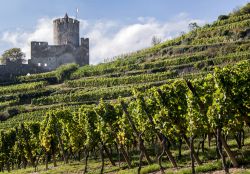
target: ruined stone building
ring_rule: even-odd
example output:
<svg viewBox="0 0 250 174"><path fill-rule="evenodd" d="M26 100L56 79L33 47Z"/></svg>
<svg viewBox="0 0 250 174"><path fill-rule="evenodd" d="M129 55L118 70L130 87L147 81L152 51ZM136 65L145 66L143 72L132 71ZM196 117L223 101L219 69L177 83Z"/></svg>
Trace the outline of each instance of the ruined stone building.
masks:
<svg viewBox="0 0 250 174"><path fill-rule="evenodd" d="M46 70L50 71L55 69L63 64L72 63L76 63L81 66L89 64L89 38L83 38L79 39L79 21L75 19L69 18L67 13L64 18L60 18L53 21L54 31L54 45L48 45L48 42L37 42L35 41L31 42L31 58L28 63L34 65L38 66Z"/></svg>
<svg viewBox="0 0 250 174"><path fill-rule="evenodd" d="M69 18L67 13L64 18L60 18L53 21L54 33L54 45L48 45L48 42L44 42L32 41L31 44L31 59L28 60L28 64L18 64L7 62L6 65L0 65L0 82L11 77L21 75L25 75L29 73L37 73L46 72L54 70L60 66L64 64L72 63L76 63L81 66L89 64L89 38L80 38L79 30L80 22L75 19Z"/></svg>

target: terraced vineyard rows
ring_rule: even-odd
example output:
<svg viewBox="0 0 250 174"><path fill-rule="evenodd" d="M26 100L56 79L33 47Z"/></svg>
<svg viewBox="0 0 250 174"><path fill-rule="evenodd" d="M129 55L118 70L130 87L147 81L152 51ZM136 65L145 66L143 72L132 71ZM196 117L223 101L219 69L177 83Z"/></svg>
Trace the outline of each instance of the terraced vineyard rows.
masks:
<svg viewBox="0 0 250 174"><path fill-rule="evenodd" d="M82 102L95 101L100 98L111 99L116 99L119 95L124 96L131 96L131 86L126 89L126 85L130 85L138 83L149 83L181 77L185 74L196 74L200 72L205 73L212 71L214 66L222 66L240 61L249 59L249 41L247 37L237 41L231 42L230 40L225 41L214 41L219 37L225 37L222 32L216 31L232 30L237 27L245 30L248 26L249 14L245 14L241 16L232 16L225 20L217 21L210 26L205 26L204 28L198 29L171 41L157 45L154 47L136 52L117 59L113 62L102 64L95 66L89 66L77 68L73 65L63 67L54 72L20 77L18 83L27 82L26 84L19 84L5 87L1 87L0 91L2 95L0 99L1 103L2 113L8 111L8 107L12 108L19 105L26 104L36 105L44 103L53 104L67 101L70 102ZM73 93L71 92L65 96L57 93L71 87L75 88ZM200 34L207 34L213 40L210 45L209 40L199 43L201 39L206 40L206 38ZM117 85L117 89L109 91L102 90L103 87L111 87ZM49 85L63 82L66 79L66 84L60 85L57 89L56 85ZM64 71L70 72L70 76L61 77ZM182 41L190 38L192 42L182 43ZM40 95L35 95L37 89L41 90ZM232 38L238 34L233 34L227 37ZM91 91L87 88L93 89L95 86L96 91ZM76 89L79 87L84 87L84 89ZM25 102L22 98L28 98ZM216 33L216 35L211 35L211 33Z"/></svg>
<svg viewBox="0 0 250 174"><path fill-rule="evenodd" d="M116 155L126 163L124 168L132 168L136 166L142 166L142 156L137 160L131 162L132 157L127 152L144 155L147 162L151 163L152 156L157 156L159 168L162 172L160 145L165 143L165 151L170 162L169 165L176 167L178 162L184 161L177 159L177 152L172 154L171 151L181 151L182 141L186 142L188 151L191 155L191 161L197 165L201 165L200 155L205 162L214 159L225 158L222 147L226 150L228 160L232 166L238 167L238 162L235 156L229 153L233 150L222 137L226 134L232 142L236 140L239 148L243 146L242 139L242 129L237 129L249 124L249 87L244 83L249 83L250 39L250 14L240 12L239 14L233 13L227 16L222 16L215 22L193 30L179 37L133 53L116 57L112 61L96 65L80 67L74 64L65 65L52 72L19 77L14 81L0 85L0 129L1 133L0 138L0 170L11 170L10 163L14 163L13 169L21 161L23 168L26 164L36 168L41 161L54 162L63 158L66 164L68 159L75 160L78 153L88 159L88 153L102 152L99 159L108 158L113 166L117 164L112 160L113 156L118 162L118 157L109 153L116 151ZM211 157L205 153L204 143L209 136L214 137L220 136L216 140L217 155ZM14 142L9 142L10 146L6 147L1 142L10 140L12 136L16 138ZM226 161L221 160L225 171L229 167ZM30 147L34 148L31 153L25 142L25 135ZM214 154L216 150L209 147L206 152ZM225 111L217 109L224 106ZM218 114L226 117L217 118ZM194 150L194 146L200 150ZM62 140L58 134L62 135Z"/></svg>

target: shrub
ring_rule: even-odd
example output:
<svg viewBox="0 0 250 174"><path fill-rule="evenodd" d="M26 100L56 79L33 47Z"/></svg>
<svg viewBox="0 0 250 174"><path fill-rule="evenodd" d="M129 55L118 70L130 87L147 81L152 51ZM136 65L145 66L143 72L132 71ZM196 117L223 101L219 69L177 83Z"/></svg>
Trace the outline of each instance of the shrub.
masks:
<svg viewBox="0 0 250 174"><path fill-rule="evenodd" d="M240 9L240 13L241 15L245 14L249 14L250 12L250 3L247 4L247 5Z"/></svg>
<svg viewBox="0 0 250 174"><path fill-rule="evenodd" d="M8 119L9 115L8 113L4 112L0 112L0 123L2 121L6 121Z"/></svg>
<svg viewBox="0 0 250 174"><path fill-rule="evenodd" d="M9 116L13 116L19 114L19 112L20 112L18 108L10 108L6 111L8 112Z"/></svg>
<svg viewBox="0 0 250 174"><path fill-rule="evenodd" d="M63 65L59 67L56 71L56 75L58 82L61 82L70 78L70 75L78 69L79 65L75 64L66 64L68 65Z"/></svg>
<svg viewBox="0 0 250 174"><path fill-rule="evenodd" d="M225 20L229 18L229 16L225 15L220 15L218 18L218 20Z"/></svg>
<svg viewBox="0 0 250 174"><path fill-rule="evenodd" d="M234 16L238 16L246 14L249 14L250 12L250 3L249 3L243 7L238 9L230 15Z"/></svg>

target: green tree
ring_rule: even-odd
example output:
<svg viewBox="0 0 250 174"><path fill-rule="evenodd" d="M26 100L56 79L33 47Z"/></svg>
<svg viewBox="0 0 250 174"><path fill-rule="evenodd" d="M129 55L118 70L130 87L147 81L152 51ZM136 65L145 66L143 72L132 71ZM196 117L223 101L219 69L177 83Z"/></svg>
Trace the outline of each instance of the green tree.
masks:
<svg viewBox="0 0 250 174"><path fill-rule="evenodd" d="M195 22L193 22L188 25L190 26L188 26L190 31L196 30L197 29L201 27Z"/></svg>
<svg viewBox="0 0 250 174"><path fill-rule="evenodd" d="M0 62L3 64L6 64L7 61L9 61L17 63L23 63L24 61L25 55L21 50L20 48L12 48L10 49L5 51L0 58Z"/></svg>
<svg viewBox="0 0 250 174"><path fill-rule="evenodd" d="M162 39L156 36L154 36L153 35L152 40L151 42L153 46L160 44L162 40L160 40Z"/></svg>

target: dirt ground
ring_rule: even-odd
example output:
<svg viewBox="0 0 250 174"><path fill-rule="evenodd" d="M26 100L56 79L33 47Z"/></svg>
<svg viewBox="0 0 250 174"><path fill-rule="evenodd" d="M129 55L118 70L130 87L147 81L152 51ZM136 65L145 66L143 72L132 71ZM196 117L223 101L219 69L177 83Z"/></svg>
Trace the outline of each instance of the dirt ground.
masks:
<svg viewBox="0 0 250 174"><path fill-rule="evenodd" d="M230 168L230 174L238 174L246 172L246 169L242 168ZM204 173L202 174L224 174L226 173L222 170L217 170L219 171L216 171ZM159 171L157 172L149 173L152 174L161 174L161 172Z"/></svg>

